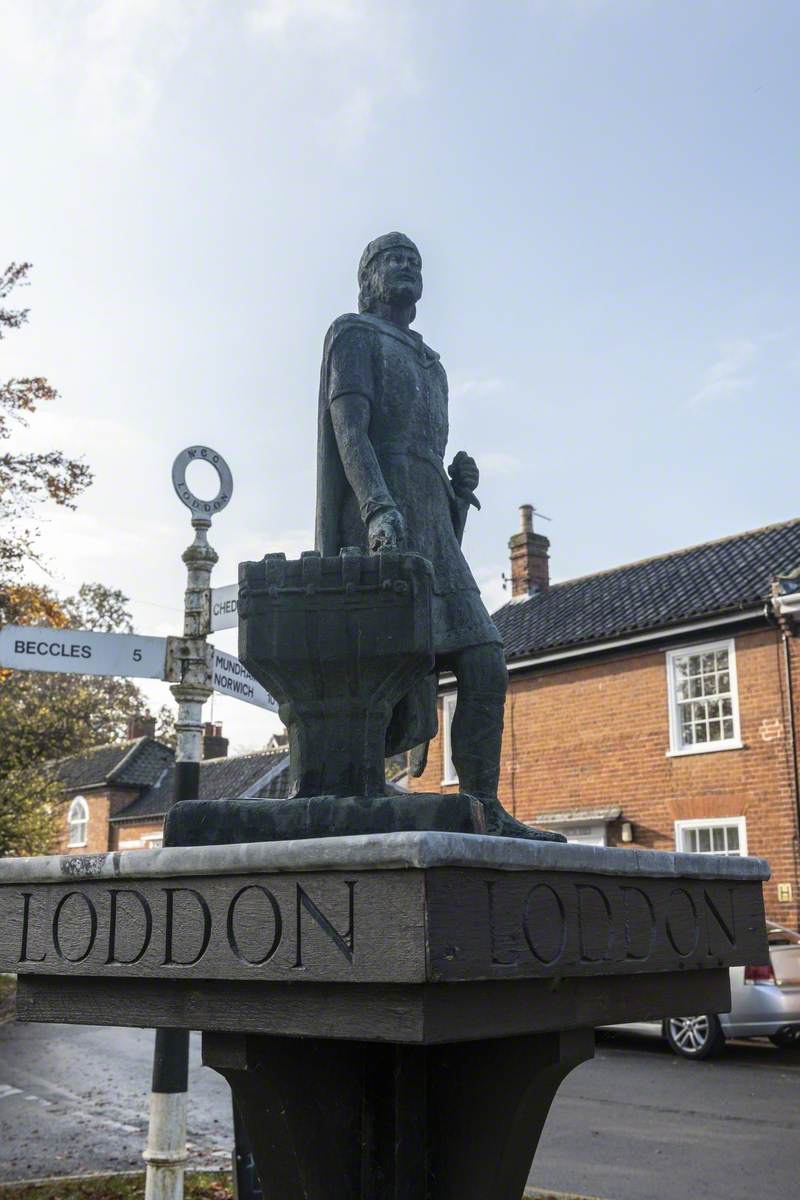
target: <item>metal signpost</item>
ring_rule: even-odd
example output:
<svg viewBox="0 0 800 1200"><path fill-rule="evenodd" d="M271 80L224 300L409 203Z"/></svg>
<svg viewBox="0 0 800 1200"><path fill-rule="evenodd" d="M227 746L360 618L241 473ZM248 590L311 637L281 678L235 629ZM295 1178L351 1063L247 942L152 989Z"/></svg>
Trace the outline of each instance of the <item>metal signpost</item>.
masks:
<svg viewBox="0 0 800 1200"><path fill-rule="evenodd" d="M218 650L207 642L207 633L238 625L238 584L211 590L210 577L219 556L206 540L213 516L223 510L233 495L232 473L222 456L207 446L190 446L175 458L171 478L179 499L190 509L194 538L182 556L187 569L183 636L166 638L48 627L7 625L0 630L0 667L22 670L168 680L178 705L174 802L198 798L200 762L202 757L202 706L214 691L275 712L279 706L273 697L254 679L235 655ZM182 1200L186 1150L186 1109L189 1033L183 1030L156 1030L148 1143L144 1156L147 1163L146 1200ZM238 1128L234 1164L239 1200L256 1200L262 1194L251 1180L250 1153L242 1128ZM206 462L217 472L219 487L215 498L206 501L194 495L186 481L186 470L193 461Z"/></svg>
<svg viewBox="0 0 800 1200"><path fill-rule="evenodd" d="M191 523L196 535L182 556L187 568L183 639L168 639L167 674L177 680L170 689L178 704L174 802L199 798L199 766L202 756L202 708L212 691L206 635L209 629L207 612L211 573L219 557L206 538L213 516L229 503L233 487L231 470L220 455L206 446L191 446L176 457L172 471L172 483L179 498L192 512ZM186 1151L186 1108L188 1081L189 1030L160 1029L156 1030L148 1142L144 1155L147 1165L145 1200L182 1200ZM204 501L194 495L186 482L186 471L192 461L206 461L218 474L219 488L214 500Z"/></svg>

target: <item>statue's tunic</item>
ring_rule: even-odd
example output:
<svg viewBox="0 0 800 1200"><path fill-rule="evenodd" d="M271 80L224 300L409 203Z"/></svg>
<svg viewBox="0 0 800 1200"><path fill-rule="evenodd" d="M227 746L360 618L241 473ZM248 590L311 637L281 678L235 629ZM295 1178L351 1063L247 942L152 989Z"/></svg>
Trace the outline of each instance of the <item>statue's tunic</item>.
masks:
<svg viewBox="0 0 800 1200"><path fill-rule="evenodd" d="M415 332L406 332L375 316L346 314L333 323L326 337L321 374L319 421L316 544L324 555L336 555L344 545L368 550L366 521L383 507L397 507L406 524L405 549L420 553L433 564L434 574L432 615L434 646L437 656L501 639L480 598L479 591L462 552L457 531L462 529L466 502L456 497L443 462L448 436L447 377L438 357ZM369 438L380 470L370 469L361 461L357 496L346 477L330 416L330 405L339 396L358 393L370 402Z"/></svg>

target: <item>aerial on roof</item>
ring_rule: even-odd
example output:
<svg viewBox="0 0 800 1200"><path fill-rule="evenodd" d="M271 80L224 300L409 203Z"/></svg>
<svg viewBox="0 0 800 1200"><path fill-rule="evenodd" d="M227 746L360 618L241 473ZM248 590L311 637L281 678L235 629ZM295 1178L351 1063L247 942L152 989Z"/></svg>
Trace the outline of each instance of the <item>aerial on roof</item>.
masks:
<svg viewBox="0 0 800 1200"><path fill-rule="evenodd" d="M152 785L163 770L165 765L172 762L173 752L169 747L150 737L142 737L132 741L95 747L47 764L53 776L68 789L89 788L94 786L107 785L139 787Z"/></svg>
<svg viewBox="0 0 800 1200"><path fill-rule="evenodd" d="M788 574L800 567L800 518L787 522L753 530L554 585L546 591L521 600L510 601L493 614L509 659L600 641L644 630L667 628L689 620L749 610L768 600L772 578Z"/></svg>

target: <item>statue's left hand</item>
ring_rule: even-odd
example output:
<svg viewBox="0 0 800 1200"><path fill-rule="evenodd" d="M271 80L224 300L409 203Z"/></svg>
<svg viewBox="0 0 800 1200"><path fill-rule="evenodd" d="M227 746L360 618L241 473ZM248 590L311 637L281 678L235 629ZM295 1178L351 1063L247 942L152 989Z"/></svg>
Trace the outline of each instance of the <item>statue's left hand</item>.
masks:
<svg viewBox="0 0 800 1200"><path fill-rule="evenodd" d="M448 468L448 473L452 481L455 493L464 499L471 497L478 485L480 476L476 461L464 451L459 451Z"/></svg>

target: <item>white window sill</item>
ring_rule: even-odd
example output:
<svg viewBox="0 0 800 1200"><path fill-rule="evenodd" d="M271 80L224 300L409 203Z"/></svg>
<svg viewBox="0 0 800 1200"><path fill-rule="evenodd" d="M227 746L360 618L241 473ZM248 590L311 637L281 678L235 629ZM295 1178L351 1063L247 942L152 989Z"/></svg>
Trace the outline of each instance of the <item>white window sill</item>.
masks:
<svg viewBox="0 0 800 1200"><path fill-rule="evenodd" d="M88 841L82 841L84 842L75 843L69 842L67 848L70 849L84 848L88 845Z"/></svg>
<svg viewBox="0 0 800 1200"><path fill-rule="evenodd" d="M457 777L449 779L443 778L441 782L440 786L454 786L458 785L459 781Z"/></svg>
<svg viewBox="0 0 800 1200"><path fill-rule="evenodd" d="M670 750L666 752L666 757L687 757L701 754L714 753L732 750L740 750L745 748L744 743L739 740L715 743L707 743L684 748L677 750Z"/></svg>

